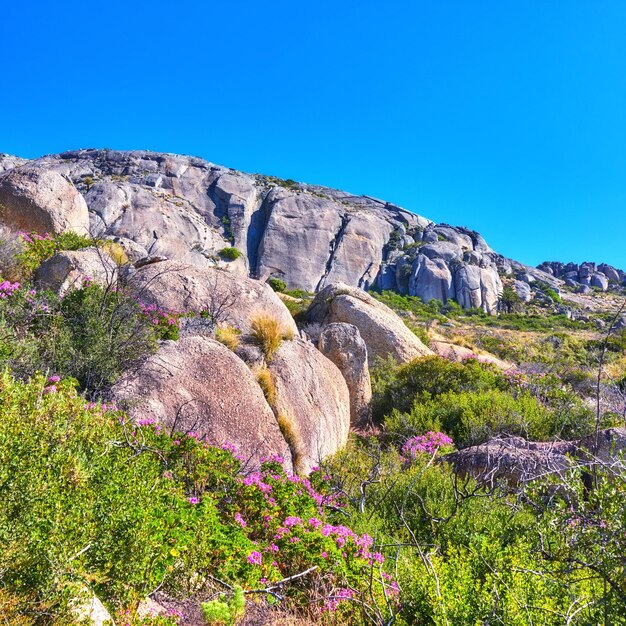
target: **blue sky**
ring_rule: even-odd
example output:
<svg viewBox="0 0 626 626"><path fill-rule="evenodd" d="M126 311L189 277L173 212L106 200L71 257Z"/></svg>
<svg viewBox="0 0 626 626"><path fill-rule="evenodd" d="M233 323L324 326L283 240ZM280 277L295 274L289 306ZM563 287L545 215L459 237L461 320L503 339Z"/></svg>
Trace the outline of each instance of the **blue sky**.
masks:
<svg viewBox="0 0 626 626"><path fill-rule="evenodd" d="M31 157L82 147L140 148L197 155L230 167L332 186L389 200L432 219L478 229L497 251L533 265L546 259L605 261L626 269L626 4L623 0L490 0L258 2L240 0L171 2L135 0L81 3L70 0L60 3L41 2L5 3L0 18L0 151Z"/></svg>

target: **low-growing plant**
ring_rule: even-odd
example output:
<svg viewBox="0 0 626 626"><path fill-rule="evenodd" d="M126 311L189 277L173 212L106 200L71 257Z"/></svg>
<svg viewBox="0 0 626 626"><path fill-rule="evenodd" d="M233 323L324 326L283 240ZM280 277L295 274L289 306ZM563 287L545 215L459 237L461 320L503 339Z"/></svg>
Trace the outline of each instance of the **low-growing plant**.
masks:
<svg viewBox="0 0 626 626"><path fill-rule="evenodd" d="M226 247L221 249L218 253L221 258L229 261L233 261L237 259L242 256L241 251L234 247Z"/></svg>
<svg viewBox="0 0 626 626"><path fill-rule="evenodd" d="M268 367L261 367L256 370L255 375L257 381L261 388L268 403L273 410L276 404L276 389L271 372Z"/></svg>
<svg viewBox="0 0 626 626"><path fill-rule="evenodd" d="M203 616L207 624L214 626L232 626L245 615L245 598L243 589L237 584L233 590L232 597L228 598L224 593L219 599L202 603L202 610Z"/></svg>
<svg viewBox="0 0 626 626"><path fill-rule="evenodd" d="M293 332L289 330L285 330L280 321L274 316L268 313L260 313L251 318L251 325L252 335L258 343L262 350L267 361L271 361L276 352L284 339L289 340L293 338Z"/></svg>
<svg viewBox="0 0 626 626"><path fill-rule="evenodd" d="M223 344L231 350L235 351L239 345L241 337L241 332L233 326L230 326L226 326L218 327L216 330L216 340Z"/></svg>
<svg viewBox="0 0 626 626"><path fill-rule="evenodd" d="M273 277L267 281L270 287L276 292L284 292L287 287L286 283L283 280Z"/></svg>

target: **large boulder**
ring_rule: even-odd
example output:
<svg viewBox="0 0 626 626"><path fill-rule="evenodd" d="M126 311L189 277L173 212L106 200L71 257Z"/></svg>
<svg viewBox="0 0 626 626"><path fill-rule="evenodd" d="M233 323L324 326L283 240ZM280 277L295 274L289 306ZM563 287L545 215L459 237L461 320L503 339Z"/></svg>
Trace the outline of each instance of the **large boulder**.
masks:
<svg viewBox="0 0 626 626"><path fill-rule="evenodd" d="M350 396L350 417L352 426L361 429L367 429L371 424L371 406L372 393L370 376L367 358L367 347L360 335L358 328L352 324L338 323L332 323L323 328L319 338L318 345L319 350L339 368L347 384Z"/></svg>
<svg viewBox="0 0 626 626"><path fill-rule="evenodd" d="M251 371L236 355L223 345L207 337L193 336L174 341L164 341L157 352L149 358L137 371L126 374L112 389L113 400L127 406L132 417L143 420L155 420L169 430L188 432L192 431L216 444L232 443L252 467L257 467L261 459L272 454L279 454L285 457L289 466L290 450L280 431L277 421Z"/></svg>
<svg viewBox="0 0 626 626"><path fill-rule="evenodd" d="M409 294L421 298L424 302L428 302L432 299L436 299L445 303L450 299L454 299L454 289L452 273L444 260L440 258L436 258L432 259L424 254L419 254L413 265L409 283Z"/></svg>
<svg viewBox="0 0 626 626"><path fill-rule="evenodd" d="M496 314L500 296L502 292L502 283L496 270L492 268L485 268L468 264L464 264L455 271L455 290L456 300L462 308L481 308L491 315Z"/></svg>
<svg viewBox="0 0 626 626"><path fill-rule="evenodd" d="M466 448L444 456L443 460L451 464L455 472L461 476L471 476L479 482L492 485L500 481L513 485L523 484L554 473L565 478L566 472L576 464L567 455L575 450L575 445L568 442L530 442L518 437L494 438L482 444Z"/></svg>
<svg viewBox="0 0 626 626"><path fill-rule="evenodd" d="M89 219L87 206L83 197L70 180L59 173L41 166L28 164L21 167L10 169L0 176L0 221L13 228L27 232L35 232L43 235L47 233L54 234L70 231L85 235L89 233Z"/></svg>
<svg viewBox="0 0 626 626"><path fill-rule="evenodd" d="M346 444L350 426L350 397L347 385L339 369L310 343L298 338L288 341L284 341L270 362L269 367L276 391L274 409L283 433L290 444L295 467L299 473L307 474L327 456L335 453Z"/></svg>
<svg viewBox="0 0 626 626"><path fill-rule="evenodd" d="M93 282L106 287L116 285L118 270L117 266L111 258L104 250L94 247L73 251L63 251L56 254L41 265L35 275L35 282L39 288L51 290L61 296L65 295L68 291L81 288L87 282Z"/></svg>
<svg viewBox="0 0 626 626"><path fill-rule="evenodd" d="M267 313L278 320L286 333L297 334L297 327L286 306L268 285L259 281L234 274L226 270L213 267L202 268L195 266L187 266L175 261L163 261L141 267L130 279L130 286L137 298L143 302L156 305L162 309L181 312L198 312L205 311L219 323L232 325L244 333L250 332L250 321L256 314Z"/></svg>
<svg viewBox="0 0 626 626"><path fill-rule="evenodd" d="M316 295L307 312L307 318L310 322L324 325L336 322L340 322L356 326L367 347L369 365L373 364L377 358L387 359L389 356L398 362L407 362L419 357L433 354L391 309L360 289L341 284L327 286Z"/></svg>

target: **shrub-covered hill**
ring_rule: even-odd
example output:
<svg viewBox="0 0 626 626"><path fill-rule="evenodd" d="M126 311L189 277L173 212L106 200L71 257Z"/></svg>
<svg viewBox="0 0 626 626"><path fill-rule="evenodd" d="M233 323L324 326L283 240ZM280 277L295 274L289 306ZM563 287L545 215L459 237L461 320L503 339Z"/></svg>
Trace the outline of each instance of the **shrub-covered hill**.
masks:
<svg viewBox="0 0 626 626"><path fill-rule="evenodd" d="M0 618L7 624L225 625L289 625L624 624L626 389L626 322L619 283L582 290L552 274L510 263L491 252L475 233L431 224L385 203L265 177L250 177L182 156L82 151L29 163L0 159L0 244ZM324 233L298 238L308 213L311 206L338 229L331 248ZM493 278L487 300L456 298L474 278L475 266ZM450 279L455 292L441 291Z"/></svg>

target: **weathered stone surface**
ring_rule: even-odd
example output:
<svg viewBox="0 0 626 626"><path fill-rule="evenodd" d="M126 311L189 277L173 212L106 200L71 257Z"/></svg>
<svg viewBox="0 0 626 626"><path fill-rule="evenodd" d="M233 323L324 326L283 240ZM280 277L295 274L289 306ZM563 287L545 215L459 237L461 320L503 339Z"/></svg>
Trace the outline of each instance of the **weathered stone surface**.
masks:
<svg viewBox="0 0 626 626"><path fill-rule="evenodd" d="M114 623L110 614L101 601L95 596L91 590L85 587L80 594L71 605L71 611L78 622L82 624L87 624L91 626L109 626Z"/></svg>
<svg viewBox="0 0 626 626"><path fill-rule="evenodd" d="M92 247L74 251L61 251L43 263L37 271L35 277L35 282L40 289L49 289L61 296L74 289L80 289L86 281L95 283L104 286L115 286L117 281L118 268L106 252L99 248Z"/></svg>
<svg viewBox="0 0 626 626"><path fill-rule="evenodd" d="M437 354L451 361L460 362L470 359L475 359L482 362L492 364L505 371L512 368L513 364L500 359L491 354L482 352L477 354L471 349L444 341L438 340L429 342L431 349Z"/></svg>
<svg viewBox="0 0 626 626"><path fill-rule="evenodd" d="M617 461L624 461L624 455L626 452L626 428L622 427L615 427L598 431L597 446L595 434L592 434L582 439L580 443L581 451L579 455L591 462L598 462L612 465Z"/></svg>
<svg viewBox="0 0 626 626"><path fill-rule="evenodd" d="M322 329L318 343L319 350L338 367L347 383L350 396L350 420L353 427L364 429L371 425L371 405L372 391L368 364L366 344L361 337L357 327L351 324L339 323L331 323Z"/></svg>
<svg viewBox="0 0 626 626"><path fill-rule="evenodd" d="M289 449L279 429L276 419L250 369L229 349L211 338L195 336L182 338L178 342L164 341L157 353L153 355L135 372L130 372L112 389L112 396L118 402L125 402L129 407L130 415L138 419L153 419L169 430L173 429L184 432L192 431L217 444L230 443L235 445L240 455L249 460L252 466L258 466L260 459L276 453L290 459Z"/></svg>
<svg viewBox="0 0 626 626"><path fill-rule="evenodd" d="M36 232L42 235L48 233L55 234L70 231L85 235L89 232L89 220L87 206L84 199L69 179L54 171L38 165L27 164L20 167L10 169L0 176L0 221L13 228L28 232Z"/></svg>
<svg viewBox="0 0 626 626"><path fill-rule="evenodd" d="M356 326L367 347L369 364L373 363L377 357L385 359L391 357L398 362L407 362L420 356L433 354L391 309L360 289L340 284L328 286L318 293L307 311L307 317L310 322L325 324L341 322Z"/></svg>
<svg viewBox="0 0 626 626"><path fill-rule="evenodd" d="M519 437L493 438L483 444L466 448L444 456L443 460L452 464L455 472L462 476L470 475L480 482L492 485L499 481L504 481L512 485L523 484L550 474L556 474L563 477L574 464L566 455L575 450L575 445L568 442L529 442Z"/></svg>
<svg viewBox="0 0 626 626"><path fill-rule="evenodd" d="M91 230L95 236L120 237L132 241L146 251L146 255L158 255L181 262L201 266L209 266L219 250L232 245L202 218L186 200L154 189L119 181L115 182L98 182L92 185L85 197L89 205L91 220Z"/></svg>
<svg viewBox="0 0 626 626"><path fill-rule="evenodd" d="M529 285L523 281L517 280L513 282L513 288L522 301L523 302L529 302L532 298L532 291Z"/></svg>
<svg viewBox="0 0 626 626"><path fill-rule="evenodd" d="M293 319L287 308L268 285L252 279L235 275L226 270L212 267L201 268L194 266L187 266L174 261L166 261L141 267L132 277L130 281L131 288L140 300L147 303L153 303L163 309L181 312L197 312L206 311L220 323L233 325L244 333L250 332L250 321L257 313L267 313L279 320L286 332L297 333L297 328Z"/></svg>
<svg viewBox="0 0 626 626"><path fill-rule="evenodd" d="M484 268L473 265L464 264L456 270L454 275L456 300L463 308L483 308L488 314L495 314L498 309L498 303L502 290L502 284L496 270Z"/></svg>
<svg viewBox="0 0 626 626"><path fill-rule="evenodd" d="M307 474L327 456L333 454L346 444L350 426L350 398L347 385L339 369L309 342L296 338L290 341L283 341L269 366L276 389L276 401L274 409L279 421L289 433L284 435L290 443L295 466L299 472Z"/></svg>
<svg viewBox="0 0 626 626"><path fill-rule="evenodd" d="M4 172L11 169L18 167L27 163L27 160L14 156L2 153L0 153L0 173Z"/></svg>
<svg viewBox="0 0 626 626"><path fill-rule="evenodd" d="M609 282L607 277L603 273L597 272L591 276L591 286L599 288L603 291L606 291L608 288Z"/></svg>
<svg viewBox="0 0 626 626"><path fill-rule="evenodd" d="M455 291L454 290L453 278L449 268L445 261L437 258L432 260L425 255L419 254L413 265L411 276L409 282L409 294L415 296L420 297L424 302L428 302L432 299L436 299L445 303L449 300L454 298Z"/></svg>

